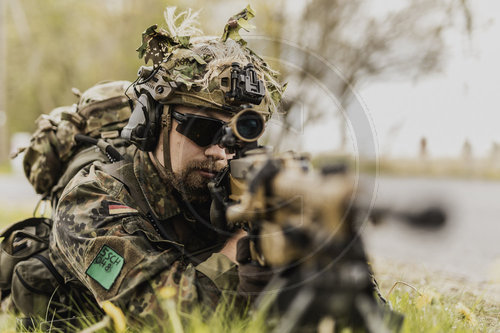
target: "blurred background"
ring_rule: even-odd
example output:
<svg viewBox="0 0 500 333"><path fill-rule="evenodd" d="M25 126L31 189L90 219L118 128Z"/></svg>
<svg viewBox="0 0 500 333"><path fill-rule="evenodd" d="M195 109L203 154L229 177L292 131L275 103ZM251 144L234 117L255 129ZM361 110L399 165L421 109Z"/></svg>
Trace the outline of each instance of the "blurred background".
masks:
<svg viewBox="0 0 500 333"><path fill-rule="evenodd" d="M298 2L280 0L276 1L249 1L257 15L252 22L257 28L245 35L252 47L259 46L259 35L279 40L262 52L274 64L281 71L284 82L289 82L285 106L288 111L294 142L291 148L320 154L331 151L357 153L349 117L349 101L355 93L372 125L382 170L409 172L422 172L472 174L500 177L497 171L500 163L500 133L496 127L499 117L495 109L496 88L500 87L500 79L496 74L500 49L494 38L500 33L500 26L495 17L500 5L492 0L472 3L466 0L381 1L313 0ZM200 10L201 26L206 34L220 35L228 17L245 7L248 1L211 1L209 5L201 1L119 0L95 1L66 1L2 0L0 115L0 162L3 169L8 168L8 153L27 138L20 133L30 133L35 129L34 120L41 114L63 105L70 105L77 100L70 91L73 86L83 90L102 80L134 80L139 66L143 64L134 50L139 46L142 31L151 24L163 24L163 10L166 5ZM323 60L319 70L317 61L306 56L294 60L291 67L283 57L283 47L286 43ZM330 68L337 73L336 83L326 79ZM425 166L413 163L415 158L426 159ZM398 164L390 164L387 160L398 160Z"/></svg>
<svg viewBox="0 0 500 333"><path fill-rule="evenodd" d="M135 51L141 43L141 33L152 24L164 25L163 11L166 5L200 10L201 27L206 34L221 35L227 19L250 4L257 14L252 22L257 29L241 35L282 73L283 82L289 82L283 106L288 115L273 118L265 140L281 150L292 149L311 153L316 164L327 163L341 156L360 162L359 155L368 155L356 167L368 174L377 175L376 200L406 209L415 207L415 202L425 201L448 208L450 220L446 228L438 232L412 231L409 227L390 221L378 227L367 225L365 232L367 244L376 261L389 260L389 267L411 263L410 276L415 276L416 272L441 271L452 280L459 279L480 285L481 293L489 294L500 282L499 209L497 203L500 192L500 114L496 98L500 89L500 42L499 2L494 0L396 0L221 1L99 0L1 0L0 125L0 205L2 224L25 217L27 210L33 208L37 198L27 181L23 178L20 158L10 162L8 153L27 143L36 118L56 107L77 102L70 89L75 86L82 91L102 80L135 80L138 67L144 64ZM396 274L394 270L380 268L384 274ZM424 275L429 284L433 277Z"/></svg>

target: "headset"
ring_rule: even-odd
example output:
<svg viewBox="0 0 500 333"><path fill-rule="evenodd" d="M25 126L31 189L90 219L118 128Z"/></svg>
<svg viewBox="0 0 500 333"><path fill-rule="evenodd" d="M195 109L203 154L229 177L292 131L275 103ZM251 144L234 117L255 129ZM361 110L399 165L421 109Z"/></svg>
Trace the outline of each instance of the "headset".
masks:
<svg viewBox="0 0 500 333"><path fill-rule="evenodd" d="M155 68L151 67L141 66L138 72L138 78L134 84L134 89L135 93L138 97L128 123L122 130L121 137L130 141L143 151L152 151L155 149L162 126L162 116L164 103L170 97L176 87L175 83L165 81L161 72L167 72L161 65Z"/></svg>

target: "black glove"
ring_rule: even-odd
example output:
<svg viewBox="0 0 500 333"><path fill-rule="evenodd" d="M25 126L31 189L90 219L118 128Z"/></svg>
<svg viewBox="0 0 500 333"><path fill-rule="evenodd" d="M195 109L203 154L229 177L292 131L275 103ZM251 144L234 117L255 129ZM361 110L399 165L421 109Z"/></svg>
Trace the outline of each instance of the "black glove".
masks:
<svg viewBox="0 0 500 333"><path fill-rule="evenodd" d="M273 272L270 267L262 266L259 263L252 261L250 251L250 238L247 236L240 239L237 244L237 248L236 259L239 265L238 270L239 279L238 294L253 298L257 296L259 292L261 292L270 280L273 274Z"/></svg>

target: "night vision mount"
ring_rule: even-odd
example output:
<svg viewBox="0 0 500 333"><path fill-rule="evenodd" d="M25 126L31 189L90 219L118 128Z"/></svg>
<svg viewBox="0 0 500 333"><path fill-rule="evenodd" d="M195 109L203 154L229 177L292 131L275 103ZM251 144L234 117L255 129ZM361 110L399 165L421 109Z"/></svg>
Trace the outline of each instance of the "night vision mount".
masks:
<svg viewBox="0 0 500 333"><path fill-rule="evenodd" d="M231 64L230 81L230 91L226 93L226 99L229 104L237 104L250 103L256 105L260 104L265 95L265 89L263 81L259 79L252 63L249 63L242 68L239 63L234 62ZM225 83L223 78L221 82L223 86Z"/></svg>

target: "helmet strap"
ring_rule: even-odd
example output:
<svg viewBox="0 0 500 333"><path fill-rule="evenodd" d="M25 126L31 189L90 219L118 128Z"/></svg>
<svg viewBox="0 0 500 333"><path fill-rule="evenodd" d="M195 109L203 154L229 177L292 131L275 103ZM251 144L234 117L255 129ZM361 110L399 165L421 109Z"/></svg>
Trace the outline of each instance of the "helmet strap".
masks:
<svg viewBox="0 0 500 333"><path fill-rule="evenodd" d="M159 174L161 179L166 182L170 182L173 173L171 165L170 153L169 144L169 134L171 129L171 125L170 106L168 105L166 110L162 113L161 120L163 131L163 163L162 165L153 152L149 152L149 155L153 164L157 170Z"/></svg>
<svg viewBox="0 0 500 333"><path fill-rule="evenodd" d="M171 164L170 148L169 135L172 127L171 108L174 107L170 105L166 105L166 108L162 114L163 139L163 157L164 167L168 173L173 172Z"/></svg>

